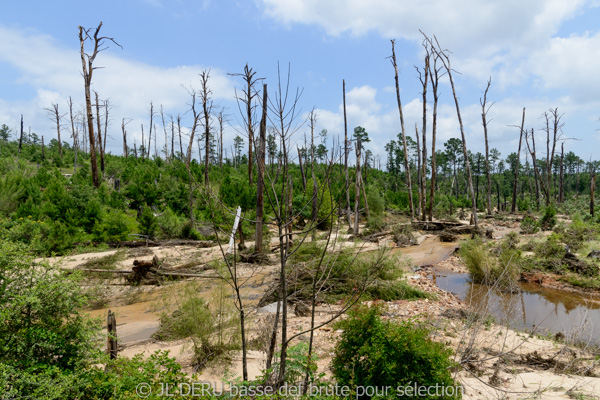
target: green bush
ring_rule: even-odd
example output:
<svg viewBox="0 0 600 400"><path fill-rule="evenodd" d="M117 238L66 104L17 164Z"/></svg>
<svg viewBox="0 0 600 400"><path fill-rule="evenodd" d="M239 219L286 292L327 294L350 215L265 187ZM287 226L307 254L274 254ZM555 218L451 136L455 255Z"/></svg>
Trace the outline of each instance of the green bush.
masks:
<svg viewBox="0 0 600 400"><path fill-rule="evenodd" d="M442 397L448 399L461 399L462 389L452 377L451 369L454 365L451 359L452 352L441 343L432 341L429 337L429 330L413 322L396 323L382 320L380 307L358 307L350 312L348 318L338 323L337 327L344 330L335 349L332 364L333 374L339 385L354 387L360 386L381 388L388 387L393 388L392 392L382 397L397 398L396 387L408 385L427 386L443 385L447 387L454 386L456 394L452 396ZM369 398L358 390L355 394L358 398ZM430 397L421 397L431 399L440 397Z"/></svg>
<svg viewBox="0 0 600 400"><path fill-rule="evenodd" d="M521 270L521 254L511 242L510 237L505 240L499 248L499 254L498 258L494 257L487 249L481 238L477 238L465 241L461 246L459 254L466 266L474 283L479 283L487 285L497 285L503 289L507 289L511 291L516 289L520 278Z"/></svg>
<svg viewBox="0 0 600 400"><path fill-rule="evenodd" d="M529 216L525 216L522 221L521 224L521 229L522 233L527 234L533 234L539 231L539 225L533 218Z"/></svg>
<svg viewBox="0 0 600 400"><path fill-rule="evenodd" d="M555 225L557 220L556 217L556 209L551 205L549 205L549 206L545 208L544 213L540 221L540 225L543 230L551 230L554 226Z"/></svg>
<svg viewBox="0 0 600 400"><path fill-rule="evenodd" d="M150 207L144 207L142 213L138 219L140 231L141 234L149 236L151 238L153 238L158 228L158 222L156 217L154 213Z"/></svg>
<svg viewBox="0 0 600 400"><path fill-rule="evenodd" d="M175 214L169 207L163 213L158 216L157 220L159 232L160 237L165 238L177 238L182 236L182 219Z"/></svg>

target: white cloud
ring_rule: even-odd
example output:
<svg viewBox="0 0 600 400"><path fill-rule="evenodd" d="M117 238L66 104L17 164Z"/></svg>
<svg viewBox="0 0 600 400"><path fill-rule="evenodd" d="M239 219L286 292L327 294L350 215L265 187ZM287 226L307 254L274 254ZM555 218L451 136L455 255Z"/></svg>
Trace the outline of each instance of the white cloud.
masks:
<svg viewBox="0 0 600 400"><path fill-rule="evenodd" d="M0 114L4 121L14 124L21 113L25 114L26 123L39 132L46 132L52 136L51 123L43 110L56 101L63 110L67 110L66 100L71 95L76 107L84 103L83 79L81 73L81 60L78 50L62 46L49 36L0 26L0 41L5 44L0 47L0 61L9 65L18 72L18 84L35 89L35 97L28 101L12 102L3 100L10 112ZM149 124L148 112L150 101L154 101L156 111L162 103L166 113L185 114L188 109L189 96L185 88L200 88L199 73L208 67L198 65L163 68L121 58L118 47L112 46L97 56L94 66L103 67L94 71L92 89L97 91L101 99L109 98L114 108L111 115L113 132L119 131L121 118L130 118L134 120L128 125L133 136L138 136L137 141L141 138L140 123ZM209 85L216 103L233 98L233 85L228 76L218 69L211 69ZM114 141L112 150L120 153L121 145ZM120 133L113 133L112 137L120 137ZM129 140L133 143L133 137Z"/></svg>

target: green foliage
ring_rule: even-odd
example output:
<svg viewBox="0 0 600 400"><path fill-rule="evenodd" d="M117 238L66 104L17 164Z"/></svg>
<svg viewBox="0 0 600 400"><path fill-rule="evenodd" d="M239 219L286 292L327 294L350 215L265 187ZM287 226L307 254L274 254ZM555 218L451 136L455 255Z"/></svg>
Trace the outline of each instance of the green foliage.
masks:
<svg viewBox="0 0 600 400"><path fill-rule="evenodd" d="M128 239L128 234L134 232L136 227L135 219L124 212L117 210L112 210L111 212L107 212L106 216L102 222L94 226L93 233L93 239L97 242L111 242L124 241Z"/></svg>
<svg viewBox="0 0 600 400"><path fill-rule="evenodd" d="M525 216L522 221L521 224L521 231L525 234L533 234L539 231L540 228L538 223L530 216Z"/></svg>
<svg viewBox="0 0 600 400"><path fill-rule="evenodd" d="M141 234L146 235L153 238L158 228L158 221L151 208L147 207L144 207L140 216L138 219Z"/></svg>
<svg viewBox="0 0 600 400"><path fill-rule="evenodd" d="M317 180L317 215L318 227L321 229L328 229L332 225L334 217L333 208L333 203L330 190L327 184L321 183ZM311 177L307 183L306 193L304 197L301 205L305 210L304 214L306 218L310 219L312 214L312 201L314 190L314 183Z"/></svg>
<svg viewBox="0 0 600 400"><path fill-rule="evenodd" d="M516 249L514 244L511 244L511 238L509 237L499 246L497 259L490 253L480 237L465 241L460 248L460 255L466 266L473 282L488 285L496 285L500 287L511 291L516 289L520 278L521 270L521 256L520 251Z"/></svg>
<svg viewBox="0 0 600 400"><path fill-rule="evenodd" d="M245 179L241 176L234 176L230 175L226 175L222 182L219 190L221 198L224 204L232 208L239 206L241 206L243 210L248 210L252 208L256 205L256 199L255 188L249 185L247 179Z"/></svg>
<svg viewBox="0 0 600 400"><path fill-rule="evenodd" d="M338 323L337 327L344 330L336 346L332 364L333 374L338 384L354 387L391 387L395 390L387 397L396 398L395 388L406 385L431 386L439 385L458 386L452 377L451 369L454 363L450 359L452 352L441 343L432 341L429 337L429 330L413 322L397 323L381 320L381 308L375 306L370 308L358 307L350 312L348 318ZM458 395L444 398L453 399L461 398L462 389L457 389ZM368 398L363 393L362 397L357 391L356 395L361 398Z"/></svg>
<svg viewBox="0 0 600 400"><path fill-rule="evenodd" d="M549 206L545 208L544 213L540 221L540 225L543 230L551 230L555 225L557 220L556 219L556 209L551 205L549 205Z"/></svg>
<svg viewBox="0 0 600 400"><path fill-rule="evenodd" d="M159 232L159 236L166 239L171 238L177 238L182 236L183 219L179 217L169 208L167 208L158 216L157 221Z"/></svg>
<svg viewBox="0 0 600 400"><path fill-rule="evenodd" d="M91 338L96 326L78 312L86 300L78 283L76 274L67 276L55 268L44 264L33 267L32 257L28 255L28 247L24 245L0 240L0 318L3 322L0 326L0 360L11 367L4 370L35 370L53 368L72 371L84 360L92 355L94 346Z"/></svg>

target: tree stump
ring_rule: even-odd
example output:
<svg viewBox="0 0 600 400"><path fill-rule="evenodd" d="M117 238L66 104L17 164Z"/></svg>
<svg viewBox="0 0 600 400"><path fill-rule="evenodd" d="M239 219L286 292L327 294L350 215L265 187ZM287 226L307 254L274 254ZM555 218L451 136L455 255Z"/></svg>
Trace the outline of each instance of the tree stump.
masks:
<svg viewBox="0 0 600 400"><path fill-rule="evenodd" d="M117 343L116 318L114 312L113 314L109 309L107 319L107 333L108 331L107 340L107 352L109 355L111 360L116 359L118 351L117 347Z"/></svg>

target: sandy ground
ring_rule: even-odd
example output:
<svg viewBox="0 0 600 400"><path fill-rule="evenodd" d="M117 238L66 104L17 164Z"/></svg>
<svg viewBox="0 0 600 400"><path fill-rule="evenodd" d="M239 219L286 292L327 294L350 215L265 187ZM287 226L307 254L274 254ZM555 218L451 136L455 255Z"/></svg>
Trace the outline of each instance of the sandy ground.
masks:
<svg viewBox="0 0 600 400"><path fill-rule="evenodd" d="M476 324L476 329L468 329L465 324L464 304L454 295L438 288L427 276L427 271L418 269L414 272L408 271L405 278L410 285L435 294L435 300L399 301L386 303L385 318L397 320L417 317L437 327L435 339L443 341L454 349L458 361L464 355L466 348L472 348L473 358L456 376L463 385L466 399L516 399L535 398L544 399L595 398L600 392L600 378L585 375L600 375L593 355L551 340L545 340L499 326ZM168 312L174 294L180 293L190 280L169 283L163 286L137 287L126 286L122 277L104 281L103 289L106 293L106 305L87 313L104 320L109 309L116 313L117 327L121 357L142 353L147 356L158 350L166 350L179 361L190 374L195 372L191 364L191 342L187 339L169 342L156 341L150 337L159 326L161 312ZM419 245L403 248L393 248L392 253L409 258L415 267L433 265L455 271L464 271L464 267L453 253L458 243L441 243L437 236L422 232L417 235ZM128 250L125 258L118 263L117 269L130 270L134 259L149 260L155 255L171 266L194 260L204 263L221 256L218 246L205 249L179 246ZM271 266L257 269L241 266L241 275L248 279L242 296L252 309L277 272L277 267ZM329 376L329 365L335 344L341 332L328 325L315 331L315 353L319 358L318 369ZM241 352L232 353L231 363L218 365L205 369L197 378L202 381L219 382L226 376L242 376ZM103 252L82 254L63 258L54 258L47 261L66 269L80 268L90 260L114 254L116 249ZM358 243L348 239L348 234L338 234L337 246L359 246L362 251L370 251L385 247L392 248L392 243L386 238L377 243ZM248 354L249 379L259 376L265 364L265 353L252 349ZM249 335L251 339L265 333L265 315L252 313L249 322ZM500 238L513 231L518 231L518 224L509 221L493 224L493 238ZM289 334L302 332L310 325L310 319L292 314L289 323ZM317 323L327 320L336 310L336 306L318 306ZM214 280L192 279L201 285L201 295L207 297ZM297 340L308 340L306 334ZM493 221L483 220L482 225Z"/></svg>

